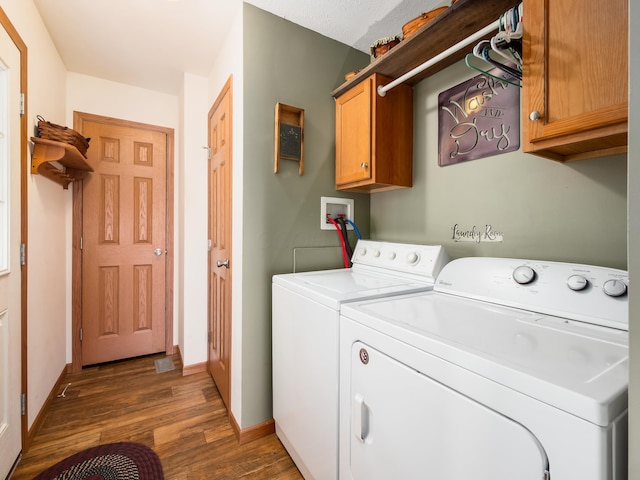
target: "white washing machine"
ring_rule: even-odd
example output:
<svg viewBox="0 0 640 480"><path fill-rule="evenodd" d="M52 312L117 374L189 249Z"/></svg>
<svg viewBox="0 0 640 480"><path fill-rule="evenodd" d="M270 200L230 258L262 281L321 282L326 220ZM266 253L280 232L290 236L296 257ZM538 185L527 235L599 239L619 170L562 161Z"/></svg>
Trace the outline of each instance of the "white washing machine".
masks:
<svg viewBox="0 0 640 480"><path fill-rule="evenodd" d="M273 415L277 435L306 479L335 480L338 474L338 451L339 315L340 306L346 302L430 290L438 273L449 258L441 246L415 245L360 240L357 244L352 258L353 268L278 275L273 276L272 305Z"/></svg>
<svg viewBox="0 0 640 480"><path fill-rule="evenodd" d="M621 270L574 264L494 258L463 258L448 263L438 277L434 291L344 304L340 325L340 479L374 480L434 478L440 480L627 480L628 274Z"/></svg>

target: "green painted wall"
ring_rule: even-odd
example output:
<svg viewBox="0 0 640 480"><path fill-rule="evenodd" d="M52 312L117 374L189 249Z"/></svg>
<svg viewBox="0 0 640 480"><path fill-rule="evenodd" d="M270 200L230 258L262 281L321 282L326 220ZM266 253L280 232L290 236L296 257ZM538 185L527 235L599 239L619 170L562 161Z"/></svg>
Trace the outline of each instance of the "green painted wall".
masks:
<svg viewBox="0 0 640 480"><path fill-rule="evenodd" d="M369 235L369 195L343 194L335 191L335 104L330 92L342 83L346 73L368 62L367 55L244 3L244 93L244 167L243 174L244 202L243 239L242 424L243 428L271 419L271 275L293 271L293 253L296 248L339 246L337 232L320 230L320 200L322 196L355 198L355 220L364 237ZM298 176L298 163L282 160L279 174L273 174L275 104L279 102L305 109L305 174ZM314 264L317 268L330 268L340 263L339 248L317 249Z"/></svg>
<svg viewBox="0 0 640 480"><path fill-rule="evenodd" d="M461 62L419 83L414 89L414 185L411 189L373 194L371 200L371 235L373 239L443 244L451 257L474 256L488 256L530 258L596 264L625 269L627 264L627 184L626 154L562 164L518 151L444 167L438 167L438 94L478 74ZM482 231L489 225L504 236L502 243L479 243L457 242L452 238L454 225L464 231L475 229Z"/></svg>

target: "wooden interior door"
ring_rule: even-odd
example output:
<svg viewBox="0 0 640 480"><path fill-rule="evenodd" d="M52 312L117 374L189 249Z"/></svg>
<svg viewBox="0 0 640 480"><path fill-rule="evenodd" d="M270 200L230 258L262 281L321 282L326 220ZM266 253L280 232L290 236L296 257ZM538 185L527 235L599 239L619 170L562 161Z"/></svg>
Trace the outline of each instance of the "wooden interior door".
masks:
<svg viewBox="0 0 640 480"><path fill-rule="evenodd" d="M225 405L230 409L231 328L231 274L232 270L231 249L231 198L232 151L231 147L232 79L230 78L223 88L209 113L208 122L210 156L209 163L209 185L208 189L209 205L209 236L208 275L209 280L208 311L208 369L214 380Z"/></svg>
<svg viewBox="0 0 640 480"><path fill-rule="evenodd" d="M165 306L166 230L167 201L166 197L167 133L161 130L141 124L97 117L82 122L82 134L91 139L87 157L95 171L83 181L82 290L82 365L88 365L165 351Z"/></svg>
<svg viewBox="0 0 640 480"><path fill-rule="evenodd" d="M0 478L6 478L21 451L22 440L21 407L21 376L22 372L21 349L25 339L21 339L21 265L20 258L21 228L21 125L20 103L21 53L7 29L8 20L0 9L2 25L0 29Z"/></svg>

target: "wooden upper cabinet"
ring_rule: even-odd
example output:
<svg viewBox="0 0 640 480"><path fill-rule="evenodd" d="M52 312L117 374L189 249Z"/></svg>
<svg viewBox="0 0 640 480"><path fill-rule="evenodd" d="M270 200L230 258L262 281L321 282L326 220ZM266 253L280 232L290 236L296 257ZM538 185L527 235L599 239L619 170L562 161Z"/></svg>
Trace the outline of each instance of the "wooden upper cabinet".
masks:
<svg viewBox="0 0 640 480"><path fill-rule="evenodd" d="M523 151L559 161L569 161L627 152L628 87L628 0L524 0L523 75L522 103L523 111Z"/></svg>
<svg viewBox="0 0 640 480"><path fill-rule="evenodd" d="M412 87L402 84L389 91L383 98L377 94L377 86L389 83L392 79L374 73L336 98L336 190L367 192L380 191L412 186L413 114L413 94Z"/></svg>

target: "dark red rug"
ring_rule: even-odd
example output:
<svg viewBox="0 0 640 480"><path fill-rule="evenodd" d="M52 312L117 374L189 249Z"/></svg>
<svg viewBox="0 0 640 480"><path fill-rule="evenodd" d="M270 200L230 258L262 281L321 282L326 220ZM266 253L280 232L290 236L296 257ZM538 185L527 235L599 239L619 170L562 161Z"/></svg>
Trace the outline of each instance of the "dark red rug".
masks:
<svg viewBox="0 0 640 480"><path fill-rule="evenodd" d="M120 442L90 448L73 455L59 462L37 476L33 480L164 480L161 463L156 453L148 447L140 443Z"/></svg>

